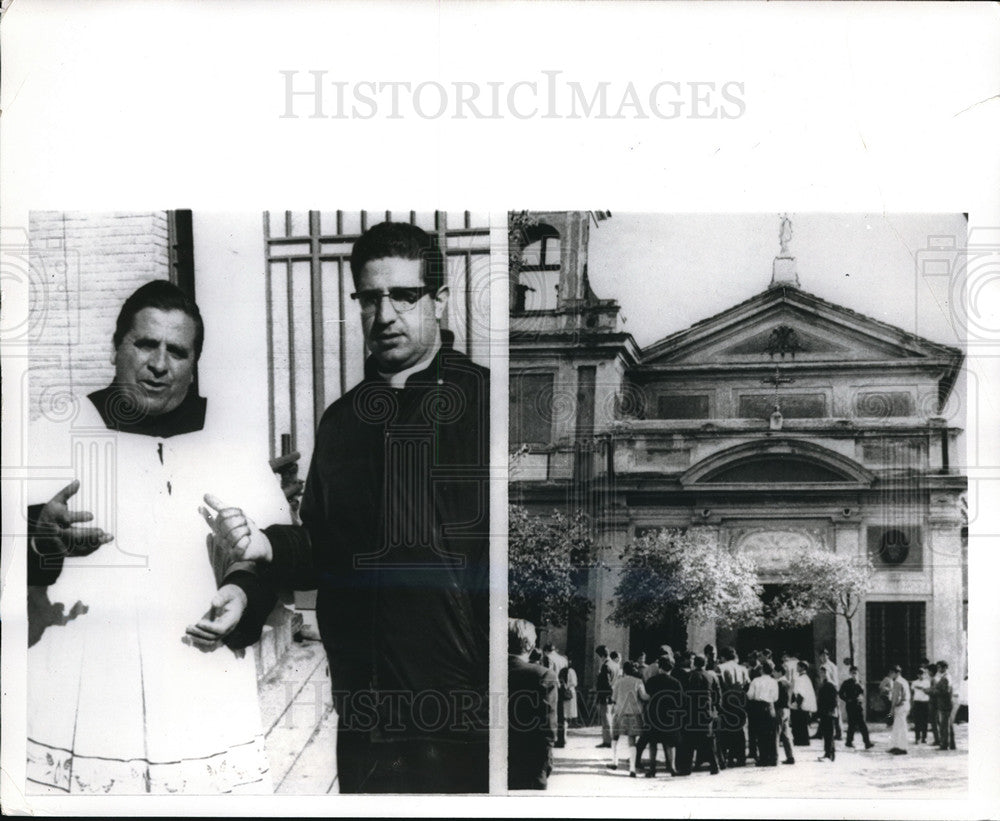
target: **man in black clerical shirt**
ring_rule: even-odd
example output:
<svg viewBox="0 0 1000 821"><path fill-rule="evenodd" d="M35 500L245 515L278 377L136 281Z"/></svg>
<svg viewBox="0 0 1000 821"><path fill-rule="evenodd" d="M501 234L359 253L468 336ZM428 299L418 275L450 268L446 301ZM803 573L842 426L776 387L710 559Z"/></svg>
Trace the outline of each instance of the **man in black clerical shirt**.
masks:
<svg viewBox="0 0 1000 821"><path fill-rule="evenodd" d="M351 267L368 356L363 381L329 407L321 419L300 510L303 526L271 526L262 531L238 509L206 496L214 512L203 511L215 533L240 558L255 560L275 585L318 590L316 615L329 662L338 718L337 763L340 792L485 792L488 787L488 469L489 461L488 372L452 347L452 335L440 327L449 296L443 255L430 235L410 224L381 223L360 236L352 251Z"/></svg>

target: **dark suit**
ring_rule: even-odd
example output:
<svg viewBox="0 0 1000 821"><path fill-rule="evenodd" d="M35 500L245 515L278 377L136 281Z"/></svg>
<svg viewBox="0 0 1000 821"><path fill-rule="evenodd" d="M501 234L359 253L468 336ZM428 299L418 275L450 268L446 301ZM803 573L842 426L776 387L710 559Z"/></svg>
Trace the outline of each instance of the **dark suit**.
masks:
<svg viewBox="0 0 1000 821"><path fill-rule="evenodd" d="M956 749L954 730L954 714L953 707L956 696L949 673L945 672L939 676L932 690L935 696L937 715L938 736L941 750Z"/></svg>
<svg viewBox="0 0 1000 821"><path fill-rule="evenodd" d="M557 733L558 681L554 673L542 666L524 661L516 656L508 656L508 789L545 789L552 766L552 749Z"/></svg>
<svg viewBox="0 0 1000 821"><path fill-rule="evenodd" d="M650 748L650 771L655 773L656 744L663 746L665 762L670 772L674 772L674 761L668 753L668 748L676 749L679 745L684 716L684 697L682 687L679 681L667 672L655 672L644 684L649 697L646 707L646 731L642 739ZM641 753L637 751L637 766Z"/></svg>
<svg viewBox="0 0 1000 821"><path fill-rule="evenodd" d="M868 727L864 715L864 708L862 697L864 692L862 687L856 679L848 677L841 685L839 691L839 696L845 703L848 720L846 746L853 746L853 742L856 731L860 732L864 744L866 748L871 746Z"/></svg>
<svg viewBox="0 0 1000 821"><path fill-rule="evenodd" d="M838 708L838 695L837 688L828 680L824 680L817 689L817 712L819 716L819 729L824 742L824 757L834 761L835 756L834 735L834 717Z"/></svg>
<svg viewBox="0 0 1000 821"><path fill-rule="evenodd" d="M612 741L612 714L613 710L612 693L612 687L614 680L622 673L617 663L605 657L602 662L598 672L595 684L596 701L600 711L602 726L602 743L606 746L610 746Z"/></svg>
<svg viewBox="0 0 1000 821"><path fill-rule="evenodd" d="M368 359L365 379L327 408L320 422L301 506L302 526L273 525L265 529L274 555L266 573L274 588L317 589L316 616L328 661L337 714L337 773L341 793L487 792L489 773L488 750L489 520L486 504L489 481L489 373L452 347L452 336L442 330L442 347L426 368L410 374L403 389L391 389L379 374L376 360ZM432 704L441 712L430 719Z"/></svg>
<svg viewBox="0 0 1000 821"><path fill-rule="evenodd" d="M685 774L691 771L692 755L697 752L700 760L707 761L713 774L718 773L719 765L714 745L714 730L721 698L721 688L718 677L710 671L695 669L688 674L685 689L685 698L688 724L685 733L686 744L678 761L678 771Z"/></svg>

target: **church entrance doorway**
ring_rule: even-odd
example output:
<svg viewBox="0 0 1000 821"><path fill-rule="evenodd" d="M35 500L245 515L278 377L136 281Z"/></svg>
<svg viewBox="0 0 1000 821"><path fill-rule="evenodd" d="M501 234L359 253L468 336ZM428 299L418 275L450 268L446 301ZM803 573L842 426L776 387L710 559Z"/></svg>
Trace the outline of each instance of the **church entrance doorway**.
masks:
<svg viewBox="0 0 1000 821"><path fill-rule="evenodd" d="M671 647L675 655L681 651L687 649L687 626L683 619L676 613L670 613L656 625L650 625L630 626L629 637L628 658L635 659L641 651L646 653L647 663L652 663L658 658L660 645L666 644ZM699 647L689 649L701 651Z"/></svg>
<svg viewBox="0 0 1000 821"><path fill-rule="evenodd" d="M719 648L729 645L735 647L741 660L745 660L752 650L771 649L774 661L780 661L783 652L809 663L812 668L821 649L828 649L832 658L836 658L835 637L835 622L833 616L828 614L819 614L811 624L783 627L765 626L759 627L721 628L716 631ZM770 604L781 593L783 586L778 584L764 584L762 596L765 605Z"/></svg>

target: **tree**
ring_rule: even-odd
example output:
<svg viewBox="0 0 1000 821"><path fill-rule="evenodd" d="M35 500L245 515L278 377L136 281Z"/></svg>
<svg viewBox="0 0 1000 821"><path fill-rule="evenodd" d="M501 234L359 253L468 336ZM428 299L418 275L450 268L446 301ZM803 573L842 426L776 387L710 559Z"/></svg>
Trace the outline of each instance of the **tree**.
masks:
<svg viewBox="0 0 1000 821"><path fill-rule="evenodd" d="M828 613L845 618L847 627L851 663L856 663L852 620L864 595L870 587L875 569L869 556L837 554L829 551L806 548L796 556L782 578L785 588L772 604L768 619L773 624L804 624L812 621L818 613Z"/></svg>
<svg viewBox="0 0 1000 821"><path fill-rule="evenodd" d="M644 535L627 545L620 556L623 563L620 580L615 590L614 608L609 620L619 625L655 625L673 612L688 622L713 620L723 624L747 626L762 623L761 587L757 578L756 566L748 555L731 551L720 545L716 534L708 528L694 527L686 530L668 529Z"/></svg>
<svg viewBox="0 0 1000 821"><path fill-rule="evenodd" d="M510 616L531 620L538 626L563 626L571 615L585 615L593 606L588 597L579 592L582 571L596 564L598 549L592 535L590 519L580 511L571 517L555 510L548 516L536 516L517 504L509 507L509 559L508 604Z"/></svg>

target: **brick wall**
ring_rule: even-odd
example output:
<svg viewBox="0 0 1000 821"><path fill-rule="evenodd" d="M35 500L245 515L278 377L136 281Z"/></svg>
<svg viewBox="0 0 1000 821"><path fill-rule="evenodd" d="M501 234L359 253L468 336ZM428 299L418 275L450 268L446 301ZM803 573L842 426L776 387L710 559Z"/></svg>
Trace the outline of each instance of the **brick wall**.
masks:
<svg viewBox="0 0 1000 821"><path fill-rule="evenodd" d="M33 212L29 219L29 247L31 270L30 335L30 419L35 420L43 413L57 413L71 395L78 397L109 383L115 373L110 361L114 324L123 301L140 285L153 279L169 279L169 235L167 211L136 213L111 213Z"/></svg>

